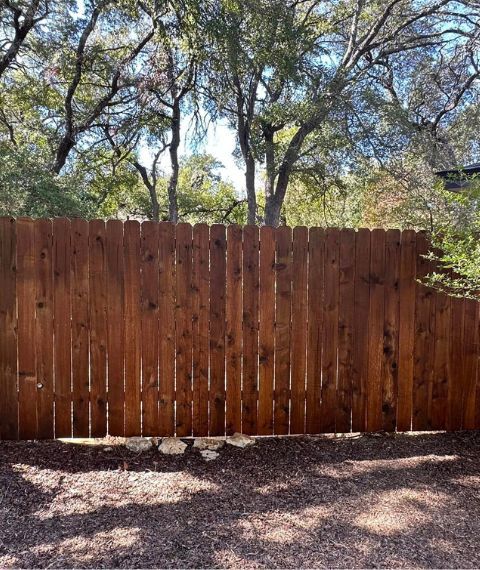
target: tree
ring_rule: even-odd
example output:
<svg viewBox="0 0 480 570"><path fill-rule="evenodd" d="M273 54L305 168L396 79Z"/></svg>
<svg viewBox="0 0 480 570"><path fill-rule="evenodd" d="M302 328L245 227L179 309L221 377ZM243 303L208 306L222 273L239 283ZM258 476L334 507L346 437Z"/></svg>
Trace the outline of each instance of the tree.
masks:
<svg viewBox="0 0 480 570"><path fill-rule="evenodd" d="M249 124L255 127L249 131L238 129L237 137L248 137L248 148L255 148L254 154L261 157L265 165L265 224L277 226L291 176L316 130L322 127L360 85L367 86L371 72L384 68L385 61L395 62L407 54L428 50L431 57L437 57L450 46L462 46L475 41L479 23L479 13L467 10L469 3L453 0L425 0L418 2L407 0L392 0L367 3L363 0L337 1L326 3L319 0L303 1L291 0L287 2L257 2L244 12L240 2L215 3L218 13L232 13L250 28L249 34L235 34L235 17L226 32L235 43L234 56L225 59L229 72L222 75L234 101L243 92L229 77L234 77L241 57L242 85L249 85L248 100L253 102L254 110L248 115L230 104L228 111L239 118L248 116ZM256 21L263 24L250 29L251 10L256 12ZM230 55L219 45L218 54ZM393 62L390 70L395 71L397 66ZM267 37L271 42L262 42Z"/></svg>

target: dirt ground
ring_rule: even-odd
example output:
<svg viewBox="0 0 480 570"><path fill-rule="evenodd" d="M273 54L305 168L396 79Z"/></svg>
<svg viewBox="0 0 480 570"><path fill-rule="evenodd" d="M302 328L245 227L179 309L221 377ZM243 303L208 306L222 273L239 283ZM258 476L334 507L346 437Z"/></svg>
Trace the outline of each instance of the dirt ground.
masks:
<svg viewBox="0 0 480 570"><path fill-rule="evenodd" d="M261 439L254 448L242 449L225 446L218 460L207 463L190 447L183 457L167 457L154 450L140 455L127 451L123 446L85 445L57 442L0 443L0 567L118 567L129 568L154 567L414 567L465 568L480 567L480 433L469 433L382 437L367 436L343 439L307 438Z"/></svg>

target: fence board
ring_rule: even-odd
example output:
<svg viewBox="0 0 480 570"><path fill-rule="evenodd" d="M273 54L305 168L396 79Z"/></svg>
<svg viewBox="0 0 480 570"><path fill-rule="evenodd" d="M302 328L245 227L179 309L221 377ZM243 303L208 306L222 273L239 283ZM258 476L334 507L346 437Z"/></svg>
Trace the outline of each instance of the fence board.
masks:
<svg viewBox="0 0 480 570"><path fill-rule="evenodd" d="M433 380L431 410L431 429L443 429L446 424L448 395L448 389L450 374L449 352L450 348L450 329L451 309L450 296L443 294L437 294L435 302L436 303L435 336L435 346Z"/></svg>
<svg viewBox="0 0 480 570"><path fill-rule="evenodd" d="M414 366L414 375L413 382L414 390L412 424L413 430L425 430L430 429L430 421L429 404L431 400L430 396L433 382L434 356L434 340L435 318L433 310L435 303L434 292L419 282L416 289L415 314ZM424 257L428 252L429 247L425 233L418 233L417 238L417 277L420 282L432 271L432 263Z"/></svg>
<svg viewBox="0 0 480 570"><path fill-rule="evenodd" d="M107 246L106 254L107 304L107 351L109 356L108 365L108 430L110 435L117 436L123 436L125 432L124 423L124 348L125 344L124 329L124 260L123 237L123 223L116 220L109 220L106 225Z"/></svg>
<svg viewBox="0 0 480 570"><path fill-rule="evenodd" d="M274 359L275 291L275 246L274 229L263 225L260 229L260 256L259 279L259 368L258 372L259 382L258 425L258 434L263 435L273 435L274 372Z"/></svg>
<svg viewBox="0 0 480 570"><path fill-rule="evenodd" d="M369 229L359 229L356 235L355 244L354 291L353 357L352 370L352 431L361 432L366 430L366 405L368 374L368 353L369 343L368 339L370 290L370 241L371 237Z"/></svg>
<svg viewBox="0 0 480 570"><path fill-rule="evenodd" d="M53 395L54 391L53 380L53 292L52 251L52 222L48 220L35 220L35 253L36 275L36 328L35 335L36 339L37 369L37 437L43 439L52 438L54 434L53 417Z"/></svg>
<svg viewBox="0 0 480 570"><path fill-rule="evenodd" d="M367 430L372 432L381 430L383 426L382 407L383 346L384 342L384 299L385 277L385 232L381 230L372 230L371 237L370 280L370 300L369 323L368 373L367 394Z"/></svg>
<svg viewBox="0 0 480 570"><path fill-rule="evenodd" d="M0 222L0 439L18 439L18 409L17 386L17 340L16 336L17 326L16 303L16 224L14 219L1 217Z"/></svg>
<svg viewBox="0 0 480 570"><path fill-rule="evenodd" d="M476 390L478 367L479 343L478 332L479 334L479 323L478 304L475 300L469 299L465 299L465 306L464 335L463 343L464 347L463 368L463 389L462 408L463 412L462 429L475 429L476 404Z"/></svg>
<svg viewBox="0 0 480 570"><path fill-rule="evenodd" d="M305 432L306 365L306 349L307 329L305 325L307 321L307 289L308 267L308 229L304 227L297 227L293 229L292 294L291 357L291 400L290 433L300 434Z"/></svg>
<svg viewBox="0 0 480 570"><path fill-rule="evenodd" d="M72 433L72 371L71 367L72 347L71 324L71 268L70 264L71 244L71 229L70 220L63 218L53 220L53 231L54 265L53 269L54 279L54 365L55 387L55 437L71 437Z"/></svg>
<svg viewBox="0 0 480 570"><path fill-rule="evenodd" d="M451 375L448 390L447 419L447 429L452 430L456 430L461 429L463 417L462 408L463 361L465 309L465 300L461 298L451 298L451 322L450 365Z"/></svg>
<svg viewBox="0 0 480 570"><path fill-rule="evenodd" d="M399 287L400 299L399 346L398 398L397 407L397 431L407 431L411 429L413 402L413 374L414 362L413 358L414 344L416 275L416 236L414 230L407 230L402 233L401 242L400 273Z"/></svg>
<svg viewBox="0 0 480 570"><path fill-rule="evenodd" d="M140 246L140 224L134 220L128 220L124 225L125 279L124 293L125 297L125 420L125 437L141 434L141 348L140 344L141 338L140 291L140 261L141 257Z"/></svg>
<svg viewBox="0 0 480 570"><path fill-rule="evenodd" d="M176 226L176 311L175 315L176 325L176 436L186 436L191 435L192 429L192 307L191 298L192 276L192 225L183 223Z"/></svg>
<svg viewBox="0 0 480 570"><path fill-rule="evenodd" d="M85 220L73 219L71 223L71 244L72 298L72 381L73 403L73 437L88 437L90 420L89 407L89 291L88 264L88 235L89 229L88 224Z"/></svg>
<svg viewBox="0 0 480 570"><path fill-rule="evenodd" d="M241 385L242 341L242 228L233 224L227 228L227 258L226 273L227 277L226 294L226 321L227 325L226 336L226 406L227 413L226 422L226 434L241 432L241 406L242 402ZM249 405L256 405L256 402L252 403Z"/></svg>
<svg viewBox="0 0 480 570"><path fill-rule="evenodd" d="M157 223L149 221L144 221L141 227L141 322L142 394L142 432L144 436L153 436L159 433L158 398L159 391L158 386L159 321L159 260L158 256L159 242L159 227Z"/></svg>
<svg viewBox="0 0 480 570"><path fill-rule="evenodd" d="M211 435L222 435L225 430L225 316L226 274L226 248L225 227L217 224L211 227L210 232L210 289L212 293L210 298L210 406L209 431Z"/></svg>
<svg viewBox="0 0 480 570"><path fill-rule="evenodd" d="M290 353L291 331L292 273L292 235L291 228L284 226L276 229L275 235L276 245L276 297L275 302L276 306L275 325L275 381L274 430L276 435L288 434L289 430L290 384Z"/></svg>
<svg viewBox="0 0 480 570"><path fill-rule="evenodd" d="M245 226L243 237L243 366L242 431L248 434L256 434L257 424L257 380L258 366L257 362L258 348L258 321L259 299L259 232L256 226Z"/></svg>
<svg viewBox="0 0 480 570"><path fill-rule="evenodd" d="M325 243L324 284L324 324L322 344L322 376L321 399L321 419L320 424L322 432L329 433L335 432L335 415L337 368L339 289L339 242L340 234L338 229L327 229Z"/></svg>
<svg viewBox="0 0 480 570"><path fill-rule="evenodd" d="M193 264L192 273L194 314L193 319L193 336L192 340L193 352L193 435L204 435L208 433L209 375L209 305L210 301L209 268L209 227L205 224L196 224L193 229Z"/></svg>
<svg viewBox="0 0 480 570"><path fill-rule="evenodd" d="M92 220L89 225L89 292L90 300L89 304L90 314L90 375L91 437L104 437L107 433L107 377L107 338L106 305L107 284L105 266L106 233L104 220Z"/></svg>
<svg viewBox="0 0 480 570"><path fill-rule="evenodd" d="M19 421L19 439L35 439L37 435L37 420L36 397L37 388L36 367L35 317L36 309L35 247L34 238L34 221L27 218L19 218L16 223L17 241L17 275L18 347Z"/></svg>
<svg viewBox="0 0 480 570"><path fill-rule="evenodd" d="M351 230L341 230L340 235L339 268L339 305L338 328L338 374L335 424L337 432L343 433L351 431L352 399L353 340L354 312L354 281L355 259L355 232Z"/></svg>
<svg viewBox="0 0 480 570"><path fill-rule="evenodd" d="M382 397L383 431L395 431L396 423L396 414L398 391L398 346L399 324L399 264L401 235L399 230L388 230L386 234L385 255L385 288L384 339L383 352L384 356L382 386Z"/></svg>
<svg viewBox="0 0 480 570"><path fill-rule="evenodd" d="M167 222L159 223L159 337L160 341L159 348L159 425L160 433L166 436L174 435L175 431L174 405L175 395L175 258L175 226Z"/></svg>
<svg viewBox="0 0 480 570"><path fill-rule="evenodd" d="M319 228L311 228L309 232L308 288L307 367L306 423L306 433L319 433L321 429L321 395L322 346L324 314L323 308L324 298L324 231Z"/></svg>

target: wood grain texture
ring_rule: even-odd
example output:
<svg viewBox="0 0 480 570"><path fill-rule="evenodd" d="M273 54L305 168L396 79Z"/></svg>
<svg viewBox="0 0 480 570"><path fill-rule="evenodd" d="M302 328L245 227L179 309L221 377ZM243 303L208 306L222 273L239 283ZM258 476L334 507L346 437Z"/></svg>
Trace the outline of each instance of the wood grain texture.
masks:
<svg viewBox="0 0 480 570"><path fill-rule="evenodd" d="M226 406L227 413L226 422L226 433L230 435L242 431L241 415L242 411L241 372L242 364L242 313L243 309L242 298L242 228L231 224L227 229L226 302ZM250 406L256 405L256 402L250 402Z"/></svg>
<svg viewBox="0 0 480 570"><path fill-rule="evenodd" d="M36 280L34 230L34 223L32 219L26 218L18 218L16 223L17 241L17 278L18 344L19 422L19 439L35 439L37 435L37 408L36 404L37 388L36 345L35 338L36 325L35 321L36 309ZM70 425L69 435L71 435L71 420Z"/></svg>

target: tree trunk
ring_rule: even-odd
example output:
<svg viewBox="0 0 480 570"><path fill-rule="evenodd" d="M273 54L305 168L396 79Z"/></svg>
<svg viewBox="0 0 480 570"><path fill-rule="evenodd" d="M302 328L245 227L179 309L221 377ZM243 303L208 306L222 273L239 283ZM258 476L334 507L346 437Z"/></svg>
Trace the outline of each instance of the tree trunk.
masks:
<svg viewBox="0 0 480 570"><path fill-rule="evenodd" d="M279 200L279 196L274 193L267 196L266 195L265 216L264 222L266 226L278 227L280 223L280 217L283 201Z"/></svg>
<svg viewBox="0 0 480 570"><path fill-rule="evenodd" d="M68 156L71 151L75 145L75 139L72 133L67 133L61 140L57 150L54 163L52 169L54 173L59 174L64 166L66 162Z"/></svg>
<svg viewBox="0 0 480 570"><path fill-rule="evenodd" d="M180 143L180 101L175 98L173 106L171 127L172 129L172 137L169 149L172 172L169 180L168 187L169 213L169 220L174 223L178 223L178 206L177 191L179 171L178 150Z"/></svg>
<svg viewBox="0 0 480 570"><path fill-rule="evenodd" d="M257 206L255 184L255 162L253 157L250 153L246 160L246 168L245 175L247 196L248 210L247 223L250 225L255 225L257 221Z"/></svg>

